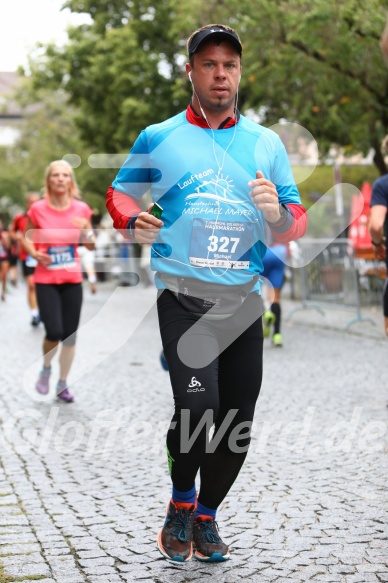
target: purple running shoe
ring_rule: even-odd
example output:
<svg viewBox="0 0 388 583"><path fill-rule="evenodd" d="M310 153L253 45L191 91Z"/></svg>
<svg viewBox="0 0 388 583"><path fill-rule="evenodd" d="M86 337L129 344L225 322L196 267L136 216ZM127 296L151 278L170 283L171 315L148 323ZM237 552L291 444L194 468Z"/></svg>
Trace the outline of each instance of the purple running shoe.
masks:
<svg viewBox="0 0 388 583"><path fill-rule="evenodd" d="M43 394L47 394L49 391L49 380L51 373L51 368L52 367L48 368L43 367L40 373L37 381L35 385L35 387L38 393Z"/></svg>
<svg viewBox="0 0 388 583"><path fill-rule="evenodd" d="M58 381L56 389L57 398L67 403L70 403L74 401L74 397L73 396L70 392L68 388L67 383L66 381Z"/></svg>

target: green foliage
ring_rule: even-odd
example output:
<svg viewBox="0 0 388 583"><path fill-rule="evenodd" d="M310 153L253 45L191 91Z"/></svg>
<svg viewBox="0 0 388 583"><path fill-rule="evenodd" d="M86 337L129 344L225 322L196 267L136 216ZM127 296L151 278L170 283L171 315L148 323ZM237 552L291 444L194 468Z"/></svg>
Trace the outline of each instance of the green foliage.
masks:
<svg viewBox="0 0 388 583"><path fill-rule="evenodd" d="M64 50L51 46L43 58L32 64L32 75L36 85L61 86L69 93L71 102L79 111L76 121L82 136L91 147L107 152L127 151L143 126L160 121L184 108L189 98L187 84L184 80L185 38L198 27L209 22L222 22L233 26L240 34L243 44L243 78L240 94L240 109L259 111L265 125L272 125L282 118L297 122L307 128L318 141L321 155L325 154L333 143L344 146L348 154L376 149L375 162L381 173L387 171L380 149L381 140L388 131L388 70L381 55L379 41L386 18L386 0L371 0L367 3L350 0L339 2L332 0L231 0L192 0L189 6L176 0L159 0L158 4L145 0L69 0L65 5L75 12L88 12L93 20L92 24L73 29L70 34L71 43Z"/></svg>
<svg viewBox="0 0 388 583"><path fill-rule="evenodd" d="M46 89L34 89L28 79L16 97L22 104L30 102L35 104L26 114L21 137L13 148L0 148L0 199L4 196L11 200L6 207L16 203L23 207L25 194L30 191L41 191L44 185L44 175L45 169L50 162L70 155L79 157L81 164L75 171L82 197L93 206L104 212L105 208L105 194L108 186L112 181L116 173L116 169L91 169L88 163L89 156L93 153L90 147L86 146L75 123L76 115L75 108L68 103L66 94L61 90L53 92ZM11 207L9 213L13 212Z"/></svg>
<svg viewBox="0 0 388 583"><path fill-rule="evenodd" d="M175 90L175 97L171 99L172 83L182 73L175 58L180 47L169 40L169 28L172 17L169 0L161 0L155 8L149 0L132 1L130 14L127 2L109 2L99 1L83 3L83 10L89 10L94 24L72 29L69 34L71 41L66 48L50 47L43 58L31 63L32 75L36 87L63 87L70 97L70 103L77 106L79 113L76 120L84 140L98 152L126 152L144 126L161 121L187 105L188 95ZM68 2L69 7L76 10L81 9L78 2Z"/></svg>
<svg viewBox="0 0 388 583"><path fill-rule="evenodd" d="M333 166L329 165L318 165L309 177L298 185L298 188L304 205L308 209L317 202L320 197L331 190L331 196L325 197L318 205L314 206L314 210L309 215L308 236L315 237L331 237L334 233L338 233L341 229L338 229L341 219L336 216L335 207L335 201L333 196L334 178ZM379 174L376 167L363 165L344 165L340 167L341 175L341 182L353 185L355 187L354 194L357 194L357 189L361 190L364 183L368 181L371 185L378 178ZM350 215L352 198L349 194L349 190L347 187L343 201L344 209L345 227Z"/></svg>
<svg viewBox="0 0 388 583"><path fill-rule="evenodd" d="M298 185L298 189L305 206L310 207L312 199L310 195L315 193L322 195L334 186L334 178L333 167L328 165L319 165L309 177ZM343 165L341 168L341 182L353 185L360 190L364 182L368 182L372 184L379 176L377 169L373 166L361 165Z"/></svg>
<svg viewBox="0 0 388 583"><path fill-rule="evenodd" d="M118 169L91 169L87 162L89 155L99 153L127 153L138 134L145 126L161 121L185 108L190 98L190 90L184 72L186 38L195 29L210 22L220 22L231 25L240 34L243 45L243 75L239 95L239 107L242 112L256 112L265 126L271 126L286 118L305 127L317 140L322 161L333 143L343 147L348 155L375 150L374 164L380 173L388 171L379 146L388 129L388 69L381 55L379 40L385 24L387 0L370 0L367 4L354 0L226 0L192 0L189 6L177 0L85 0L68 0L63 4L75 12L87 12L92 23L69 29L69 44L62 48L50 43L31 55L30 70L23 93L24 103L42 103L28 117L21 141L11 150L0 151L0 162L7 162L0 170L0 194L7 192L15 200L21 200L27 190L39 190L42 185L44 168L52 160L69 153L79 155L82 163L75 171L85 200L104 195ZM318 178L318 168L309 180L299 186L303 197L310 191L326 192L329 179ZM359 187L358 178L347 180L343 171L343 179Z"/></svg>
<svg viewBox="0 0 388 583"><path fill-rule="evenodd" d="M256 13L251 12L248 22L252 30L259 25L258 17L268 32L265 37L265 46L260 43L260 28L258 36L259 50L255 46L256 56L252 58L251 48L247 46L248 75L243 76L250 82L246 105L255 109L261 103L265 104L265 123L270 124L283 117L297 121L311 132L317 140L322 154L326 153L332 142L344 146L348 155L359 151L366 153L372 147L376 148L378 157L380 141L388 130L387 108L388 104L388 71L383 61L378 42L384 26L385 16L384 2L373 1L373 18L370 5L349 1L340 3L324 0L306 2L293 0L285 2L260 2ZM380 171L387 171L380 158ZM269 8L262 13L260 7L264 5Z"/></svg>

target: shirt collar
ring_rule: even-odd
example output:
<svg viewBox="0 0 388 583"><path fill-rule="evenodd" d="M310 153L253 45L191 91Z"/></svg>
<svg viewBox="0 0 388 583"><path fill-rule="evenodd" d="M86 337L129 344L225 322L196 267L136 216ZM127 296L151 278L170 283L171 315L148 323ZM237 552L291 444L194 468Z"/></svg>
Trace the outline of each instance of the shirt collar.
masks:
<svg viewBox="0 0 388 583"><path fill-rule="evenodd" d="M209 126L206 120L201 116L196 113L191 103L190 103L186 110L186 118L188 122L199 127L209 129ZM240 112L236 109L236 118L228 117L221 123L217 129L226 129L232 127L239 121L240 117Z"/></svg>

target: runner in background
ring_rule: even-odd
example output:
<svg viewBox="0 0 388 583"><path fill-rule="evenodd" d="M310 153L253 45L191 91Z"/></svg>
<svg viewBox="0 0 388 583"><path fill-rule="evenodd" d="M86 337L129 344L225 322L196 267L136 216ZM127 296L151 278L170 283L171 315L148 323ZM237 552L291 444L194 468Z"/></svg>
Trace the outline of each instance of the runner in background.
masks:
<svg viewBox="0 0 388 583"><path fill-rule="evenodd" d="M270 337L272 328L272 344L276 347L283 347L283 340L281 332L281 309L280 298L285 276L285 263L287 255L287 244L272 243L268 248L264 257L263 262L264 270L262 274L270 283L273 287L274 293L273 300L269 308L263 313L263 331L264 337Z"/></svg>
<svg viewBox="0 0 388 583"><path fill-rule="evenodd" d="M95 251L87 248L85 245L81 244L77 250L80 257L83 271L86 275L89 285L90 293L95 294L97 290L97 278L95 268Z"/></svg>
<svg viewBox="0 0 388 583"><path fill-rule="evenodd" d="M2 220L0 218L0 266L1 300L4 301L6 300L6 292L7 278L9 267L9 247L10 249L9 235L7 231L4 227Z"/></svg>
<svg viewBox="0 0 388 583"><path fill-rule="evenodd" d="M89 249L94 249L95 238L90 219L93 211L86 203L76 198L78 188L72 167L65 160L51 162L46 171L45 197L32 205L29 210L27 228L23 243L27 251L38 263L34 274L38 303L41 317L46 333L43 343L43 366L36 384L36 390L41 394L47 394L49 390L49 381L51 373L51 362L61 342L59 358L60 370L59 380L56 387L57 397L63 401L69 403L75 400L68 387L67 379L75 354L76 335L80 318L82 303L82 282L83 278L81 265L76 246L81 242Z"/></svg>
<svg viewBox="0 0 388 583"><path fill-rule="evenodd" d="M19 257L21 263L22 271L27 287L27 299L31 317L31 325L35 327L39 325L40 319L36 296L35 286L33 278L34 270L37 262L30 256L28 254L21 242L24 236L28 220L27 212L33 203L39 200L40 197L38 193L30 192L25 196L25 203L26 211L18 214L14 217L10 230L10 235L12 239L18 241Z"/></svg>
<svg viewBox="0 0 388 583"><path fill-rule="evenodd" d="M87 281L88 279L89 289L92 294L95 294L97 290L96 281L97 283L97 277L95 267L95 248L89 249L83 244L81 239L77 251L81 261L83 276L86 275ZM94 210L91 220L91 227L95 235L96 234L94 229L93 222ZM77 200L81 200L81 194L79 191L75 197Z"/></svg>
<svg viewBox="0 0 388 583"><path fill-rule="evenodd" d="M387 247L388 225L388 173L379 177L372 185L372 193L370 205L370 214L368 227L374 249L376 259L386 262L387 275L383 291L382 304L384 320L384 326L386 335L388 336L388 254ZM382 151L388 153L388 134L383 141L382 146Z"/></svg>
<svg viewBox="0 0 388 583"><path fill-rule="evenodd" d="M388 225L388 175L384 174L375 181L372 186L372 193L370 207L370 215L368 227L374 249L376 259L386 262L387 275L383 291L382 304L384 320L384 327L386 335L388 336L388 254L387 247ZM380 41L382 53L388 65L388 18ZM388 134L384 139L381 147L383 154L388 154Z"/></svg>
<svg viewBox="0 0 388 583"><path fill-rule="evenodd" d="M16 287L18 282L18 267L19 245L18 240L13 235L11 231L11 225L8 230L9 232L9 272L8 272L10 284L14 287Z"/></svg>

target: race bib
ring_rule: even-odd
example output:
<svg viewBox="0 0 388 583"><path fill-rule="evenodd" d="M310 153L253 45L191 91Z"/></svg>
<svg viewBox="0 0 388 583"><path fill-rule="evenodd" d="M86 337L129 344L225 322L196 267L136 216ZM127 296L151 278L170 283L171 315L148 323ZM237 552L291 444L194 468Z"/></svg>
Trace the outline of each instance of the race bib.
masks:
<svg viewBox="0 0 388 583"><path fill-rule="evenodd" d="M74 245L66 245L62 246L49 247L46 252L50 255L52 262L48 264L47 269L51 270L62 269L67 269L72 268L76 266L75 251Z"/></svg>
<svg viewBox="0 0 388 583"><path fill-rule="evenodd" d="M254 223L242 222L230 222L219 220L211 220L196 218L193 222L192 234L190 244L190 253L189 258L190 264L195 266L234 269L245 269L249 268L250 262L251 248L254 241Z"/></svg>

